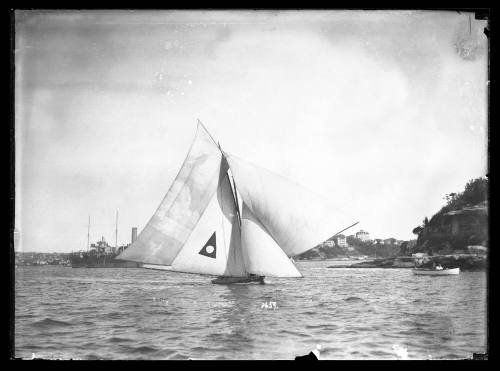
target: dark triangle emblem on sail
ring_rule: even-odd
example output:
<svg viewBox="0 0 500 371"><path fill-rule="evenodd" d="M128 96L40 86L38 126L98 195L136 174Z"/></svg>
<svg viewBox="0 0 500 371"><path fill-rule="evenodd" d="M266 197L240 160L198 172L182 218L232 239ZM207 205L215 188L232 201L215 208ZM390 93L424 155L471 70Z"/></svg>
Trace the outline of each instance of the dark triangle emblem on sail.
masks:
<svg viewBox="0 0 500 371"><path fill-rule="evenodd" d="M210 238L199 252L199 254L212 258L216 259L216 232L214 232Z"/></svg>

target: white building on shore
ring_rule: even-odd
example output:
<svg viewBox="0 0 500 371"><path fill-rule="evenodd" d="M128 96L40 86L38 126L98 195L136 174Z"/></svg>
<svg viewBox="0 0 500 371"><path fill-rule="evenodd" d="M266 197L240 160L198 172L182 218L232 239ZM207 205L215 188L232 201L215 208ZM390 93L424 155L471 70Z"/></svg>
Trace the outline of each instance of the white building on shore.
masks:
<svg viewBox="0 0 500 371"><path fill-rule="evenodd" d="M322 245L325 247L334 247L335 245L334 241L332 240L329 240L325 241Z"/></svg>
<svg viewBox="0 0 500 371"><path fill-rule="evenodd" d="M357 238L362 241L368 241L370 240L369 233L363 230L360 230L360 231L356 233L356 238Z"/></svg>
<svg viewBox="0 0 500 371"><path fill-rule="evenodd" d="M339 235L337 235L334 239L335 242L338 247L348 247L348 242L347 244L346 236L345 236L341 234Z"/></svg>

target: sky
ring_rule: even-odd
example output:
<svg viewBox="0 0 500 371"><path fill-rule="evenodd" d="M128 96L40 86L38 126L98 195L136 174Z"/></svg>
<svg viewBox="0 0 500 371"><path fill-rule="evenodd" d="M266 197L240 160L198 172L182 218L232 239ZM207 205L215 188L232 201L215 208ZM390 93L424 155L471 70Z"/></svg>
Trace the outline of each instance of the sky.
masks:
<svg viewBox="0 0 500 371"><path fill-rule="evenodd" d="M24 11L16 11L15 36L15 221L19 251L68 252L86 249L89 215L91 243L102 237L115 244L115 217L118 210L118 244L130 243L132 226L142 230L158 206L180 168L196 132L197 119L201 120L225 151L301 183L361 222L346 234L365 229L372 238L413 239L412 229L439 210L447 193L462 191L467 181L488 173L488 42L483 30L487 21L475 20L472 13L449 11L105 11Z"/></svg>

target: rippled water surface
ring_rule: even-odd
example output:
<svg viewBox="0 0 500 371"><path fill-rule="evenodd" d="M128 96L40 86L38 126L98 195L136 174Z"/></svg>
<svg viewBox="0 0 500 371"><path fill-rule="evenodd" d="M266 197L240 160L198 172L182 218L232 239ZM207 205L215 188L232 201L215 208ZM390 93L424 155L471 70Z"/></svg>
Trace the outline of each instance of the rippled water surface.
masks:
<svg viewBox="0 0 500 371"><path fill-rule="evenodd" d="M266 279L267 285L213 285L208 277L143 269L75 269L68 267L16 267L15 338L15 357L31 357L32 353L44 358L118 359L292 359L297 355L308 354L318 343L323 346L322 359L396 359L393 346L407 347L409 359L443 359L470 358L473 352L486 353L487 314L486 309L487 280L485 272L462 272L457 276L440 277L416 276L408 269L327 269L332 262L296 262L305 279ZM262 303L277 300L278 310L262 309Z"/></svg>

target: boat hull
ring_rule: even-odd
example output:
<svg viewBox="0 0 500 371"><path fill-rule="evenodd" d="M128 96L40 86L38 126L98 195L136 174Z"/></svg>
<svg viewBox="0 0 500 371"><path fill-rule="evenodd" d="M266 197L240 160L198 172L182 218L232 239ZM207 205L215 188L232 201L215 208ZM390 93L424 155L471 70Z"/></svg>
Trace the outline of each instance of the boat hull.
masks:
<svg viewBox="0 0 500 371"><path fill-rule="evenodd" d="M219 277L210 281L214 284L221 284L225 285L230 284L251 284L255 283L260 284L265 284L263 276L258 276L254 277Z"/></svg>
<svg viewBox="0 0 500 371"><path fill-rule="evenodd" d="M439 276L454 275L458 275L461 269L457 268L438 270L422 269L414 268L412 272L416 275L426 275Z"/></svg>
<svg viewBox="0 0 500 371"><path fill-rule="evenodd" d="M264 276L235 277L222 276L217 278L210 281L214 284L220 284L224 285L231 284L255 284L253 283L261 284L265 284L264 280ZM154 270L173 271L171 266L150 264L142 264L142 268Z"/></svg>
<svg viewBox="0 0 500 371"><path fill-rule="evenodd" d="M148 264L145 263L141 265L141 268L155 270L172 271L172 267L167 265L164 265Z"/></svg>
<svg viewBox="0 0 500 371"><path fill-rule="evenodd" d="M70 256L71 267L74 268L139 268L141 264L134 262L115 259L116 254L110 254L98 256L99 255L85 253L79 254L77 253Z"/></svg>
<svg viewBox="0 0 500 371"><path fill-rule="evenodd" d="M130 262L116 261L112 261L114 262L92 262L76 263L72 263L71 266L73 268L140 268L140 265L138 263Z"/></svg>

